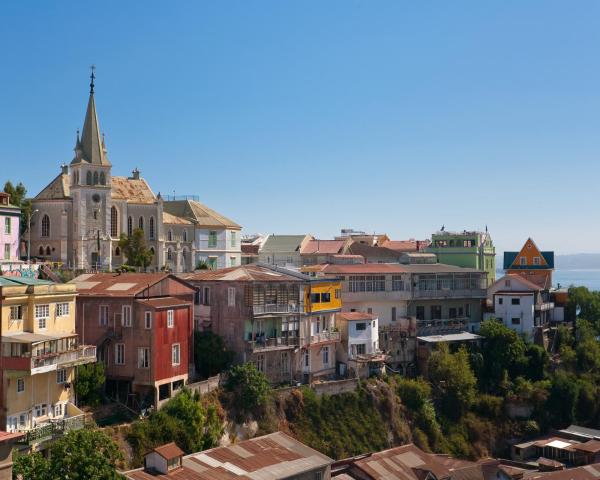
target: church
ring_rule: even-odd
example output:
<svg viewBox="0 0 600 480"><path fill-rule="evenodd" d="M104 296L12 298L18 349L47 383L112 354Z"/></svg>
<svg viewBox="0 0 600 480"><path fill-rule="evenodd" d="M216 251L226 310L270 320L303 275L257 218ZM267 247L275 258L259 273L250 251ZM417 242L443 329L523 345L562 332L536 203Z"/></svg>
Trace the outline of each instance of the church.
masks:
<svg viewBox="0 0 600 480"><path fill-rule="evenodd" d="M94 94L95 76L92 68L89 98L81 138L78 131L74 150L75 154L69 165L63 164L58 175L32 200L31 241L31 256L43 261L59 263L68 268L84 270L111 270L127 262L118 244L121 234L130 235L138 228L142 230L147 244L154 255L149 270L157 271L165 268L174 272L193 271L201 262L214 269L241 265L241 226L190 197L166 199L154 193L137 168L133 170L131 176L113 176L104 138L100 130Z"/></svg>

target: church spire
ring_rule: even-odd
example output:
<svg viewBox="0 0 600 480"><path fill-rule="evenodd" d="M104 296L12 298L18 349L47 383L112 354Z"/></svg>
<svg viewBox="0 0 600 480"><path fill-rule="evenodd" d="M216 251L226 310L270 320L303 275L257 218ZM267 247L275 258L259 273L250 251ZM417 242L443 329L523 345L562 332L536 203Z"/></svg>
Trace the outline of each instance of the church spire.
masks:
<svg viewBox="0 0 600 480"><path fill-rule="evenodd" d="M99 125L94 96L95 78L95 66L91 65L90 92L85 119L80 142L81 148L81 157L74 159L72 163L79 163L79 161L84 161L92 164L99 165L110 166L111 165L107 157L105 148L101 138Z"/></svg>

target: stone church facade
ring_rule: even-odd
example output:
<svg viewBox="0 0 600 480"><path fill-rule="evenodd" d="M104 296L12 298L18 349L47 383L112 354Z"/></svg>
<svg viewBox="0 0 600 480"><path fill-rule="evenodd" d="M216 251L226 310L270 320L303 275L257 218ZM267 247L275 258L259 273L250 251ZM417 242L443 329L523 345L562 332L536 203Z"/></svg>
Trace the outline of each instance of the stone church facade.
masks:
<svg viewBox="0 0 600 480"><path fill-rule="evenodd" d="M222 260L212 264L221 268L240 264L241 248L239 241L241 226L194 200L185 200L192 208L180 208L180 202L168 201L155 194L136 168L129 177L113 176L104 139L100 131L94 96L94 78L93 73L88 104L81 138L77 132L74 158L68 166L63 163L59 174L31 201L34 213L31 223L31 255L42 261L57 262L69 268L88 270L110 270L127 262L117 243L122 233L129 235L137 228L142 228L147 245L154 253L150 270L158 270L165 267L174 272L192 271L199 262L206 262L206 245L200 246L197 241L201 232L208 231L214 236L238 239L236 243L230 240L224 252L219 249L223 246L215 242L213 255Z"/></svg>

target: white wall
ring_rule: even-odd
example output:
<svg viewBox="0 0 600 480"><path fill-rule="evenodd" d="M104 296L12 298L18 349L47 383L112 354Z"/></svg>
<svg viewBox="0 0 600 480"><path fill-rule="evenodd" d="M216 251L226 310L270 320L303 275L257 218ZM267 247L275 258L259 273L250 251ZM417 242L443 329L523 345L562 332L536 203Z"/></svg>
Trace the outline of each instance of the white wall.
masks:
<svg viewBox="0 0 600 480"><path fill-rule="evenodd" d="M348 357L353 359L352 345L365 344L365 353L370 354L376 352L379 347L378 341L379 337L378 332L378 319L366 320L348 321ZM357 330L357 324L366 324L366 330Z"/></svg>
<svg viewBox="0 0 600 480"><path fill-rule="evenodd" d="M508 294L498 294L494 295L494 304L495 316L498 320L502 319L503 324L521 334L531 335L534 327L534 294L524 295L514 295ZM518 324L513 324L512 319L517 317L521 322ZM519 301L518 305L513 304L513 301Z"/></svg>

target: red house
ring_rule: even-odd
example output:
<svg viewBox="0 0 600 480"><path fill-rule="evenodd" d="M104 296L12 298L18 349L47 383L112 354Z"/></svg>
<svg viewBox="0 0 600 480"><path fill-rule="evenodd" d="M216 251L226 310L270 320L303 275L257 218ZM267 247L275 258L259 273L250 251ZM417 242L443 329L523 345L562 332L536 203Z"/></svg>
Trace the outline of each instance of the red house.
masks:
<svg viewBox="0 0 600 480"><path fill-rule="evenodd" d="M153 405L158 407L177 390L187 383L189 373L193 367L193 304L195 288L172 275L164 273L99 273L80 275L71 282L77 285L78 294L77 301L76 326L83 342L97 346L98 360L105 364L106 378L106 394L134 407L143 408Z"/></svg>

